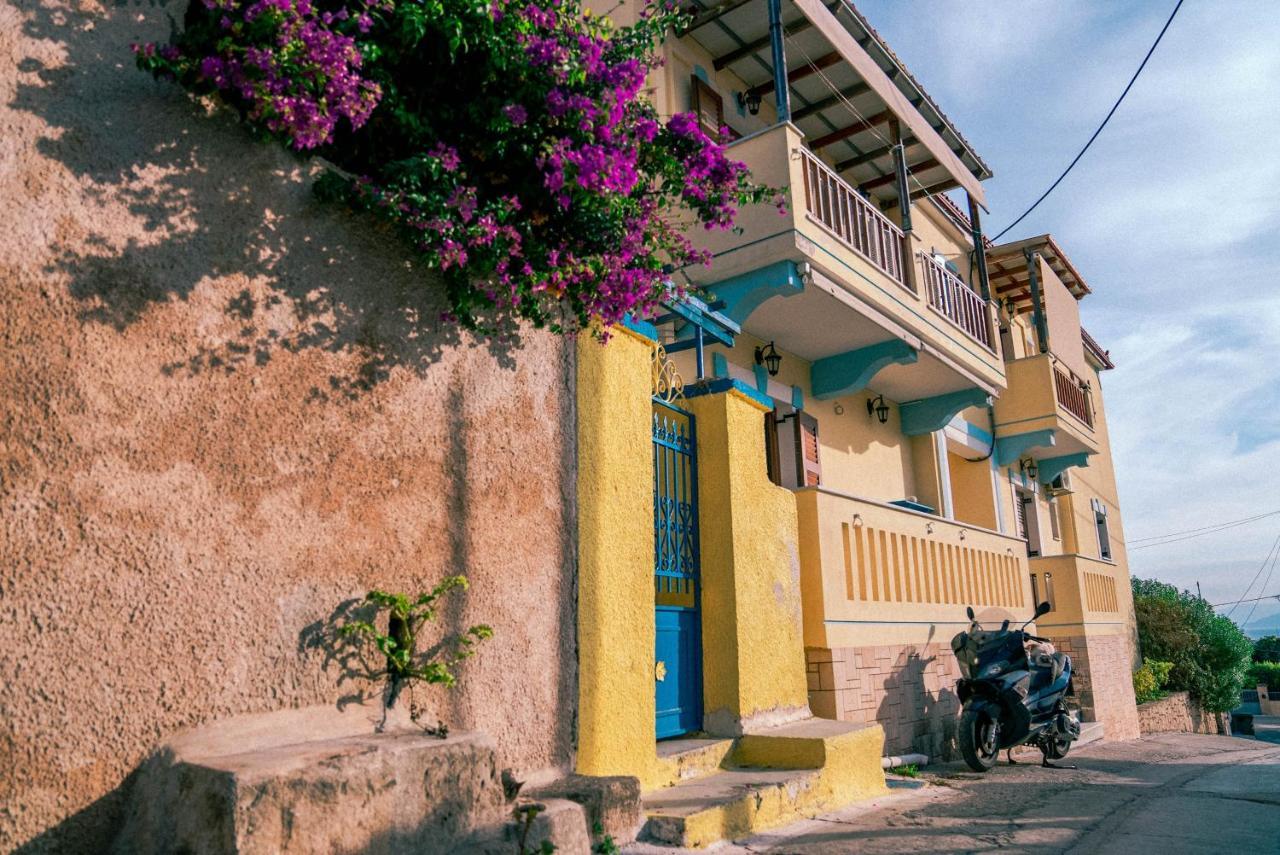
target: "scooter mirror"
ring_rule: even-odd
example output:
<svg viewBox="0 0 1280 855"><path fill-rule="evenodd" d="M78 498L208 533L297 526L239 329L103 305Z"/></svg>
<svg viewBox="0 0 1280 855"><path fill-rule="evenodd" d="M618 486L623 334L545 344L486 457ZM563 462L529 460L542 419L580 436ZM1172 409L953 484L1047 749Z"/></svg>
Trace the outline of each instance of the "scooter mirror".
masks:
<svg viewBox="0 0 1280 855"><path fill-rule="evenodd" d="M972 606L968 606L966 610L967 617L972 621L975 619L975 614Z"/></svg>
<svg viewBox="0 0 1280 855"><path fill-rule="evenodd" d="M1036 617L1041 616L1051 611L1052 607L1048 601L1044 601L1039 604L1036 610Z"/></svg>

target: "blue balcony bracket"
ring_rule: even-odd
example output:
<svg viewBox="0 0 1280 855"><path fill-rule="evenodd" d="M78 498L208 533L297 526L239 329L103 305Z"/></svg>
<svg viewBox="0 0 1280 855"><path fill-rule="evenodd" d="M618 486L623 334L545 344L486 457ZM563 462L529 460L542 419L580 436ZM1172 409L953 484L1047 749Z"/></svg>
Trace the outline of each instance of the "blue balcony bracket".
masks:
<svg viewBox="0 0 1280 855"><path fill-rule="evenodd" d="M894 339L817 360L811 367L811 388L814 398L824 400L858 393L867 387L874 376L883 369L894 364L912 364L918 360L918 351L900 339Z"/></svg>
<svg viewBox="0 0 1280 855"><path fill-rule="evenodd" d="M1051 429L1044 429L1014 435L999 437L995 440L996 446L994 459L997 466L1004 466L1015 462L1026 452L1032 448L1043 447L1052 448L1056 443L1055 431Z"/></svg>
<svg viewBox="0 0 1280 855"><path fill-rule="evenodd" d="M705 289L714 294L716 303L723 315L740 325L764 302L775 296L791 296L804 290L803 278L794 261L781 261L710 285Z"/></svg>
<svg viewBox="0 0 1280 855"><path fill-rule="evenodd" d="M791 404L795 410L804 410L804 394L802 389L798 386L791 386Z"/></svg>
<svg viewBox="0 0 1280 855"><path fill-rule="evenodd" d="M1088 467L1088 451L1051 458L1038 460L1038 474L1037 478L1042 485L1049 485L1067 469L1073 467Z"/></svg>
<svg viewBox="0 0 1280 855"><path fill-rule="evenodd" d="M978 387L972 387L958 391L907 403L900 405L902 433L908 436L924 435L943 429L958 414L965 409L974 406L984 406L990 401L990 393Z"/></svg>
<svg viewBox="0 0 1280 855"><path fill-rule="evenodd" d="M730 376L728 362L726 356L722 353L717 352L712 354L712 376L716 378L727 378Z"/></svg>
<svg viewBox="0 0 1280 855"><path fill-rule="evenodd" d="M753 367L756 387L761 393L768 393L768 387L769 375L764 365L757 365Z"/></svg>

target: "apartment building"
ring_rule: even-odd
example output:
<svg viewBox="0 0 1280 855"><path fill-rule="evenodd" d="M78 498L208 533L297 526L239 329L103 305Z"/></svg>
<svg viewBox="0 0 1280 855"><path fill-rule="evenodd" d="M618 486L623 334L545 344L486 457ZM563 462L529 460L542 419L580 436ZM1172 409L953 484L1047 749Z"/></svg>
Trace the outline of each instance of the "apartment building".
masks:
<svg viewBox="0 0 1280 855"><path fill-rule="evenodd" d="M657 318L635 321L606 347L579 347L581 717L578 767L589 774L637 774L645 786L651 832L674 843L699 844L880 787L879 754L950 755L959 707L951 642L971 604L984 622L1027 619L1041 598L1055 607L1038 625L1076 658L1081 709L1119 739L1137 735L1130 674L1128 581L1099 380L1110 361L1080 326L1077 302L1089 289L1050 236L992 247L980 228L988 166L855 8L842 0L742 0L697 4L691 25L671 38L649 93L662 115L691 110L762 183L786 190L784 210L764 205L740 213L737 230L694 235L712 261L674 274L694 294ZM683 789L692 776L702 785L754 763L812 777L809 801L779 794L736 802L731 777L711 819Z"/></svg>

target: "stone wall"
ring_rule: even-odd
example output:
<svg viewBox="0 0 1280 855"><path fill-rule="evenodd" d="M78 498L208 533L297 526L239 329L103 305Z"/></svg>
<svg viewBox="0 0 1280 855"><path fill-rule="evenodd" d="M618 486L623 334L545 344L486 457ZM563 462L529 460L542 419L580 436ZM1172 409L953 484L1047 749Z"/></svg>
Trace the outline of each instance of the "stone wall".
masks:
<svg viewBox="0 0 1280 855"><path fill-rule="evenodd" d="M134 768L175 730L236 714L334 702L372 688L331 657L330 634L339 605L374 587L417 592L452 572L468 573L472 589L448 602L440 630L488 622L497 633L463 669L458 690L418 694L417 703L455 729L486 730L519 773L571 762L575 705L573 355L566 341L530 332L516 342L477 342L437 323L442 306L433 281L406 266L401 246L363 222L312 199L309 162L252 139L235 121L134 70L129 43L165 38L182 4L45 0L0 7L0 280L5 302L0 317L0 517L0 851L102 851L113 834Z"/></svg>
<svg viewBox="0 0 1280 855"><path fill-rule="evenodd" d="M1057 650L1071 656L1073 672L1072 682L1083 720L1103 722L1106 739L1115 740L1137 739L1140 735L1133 689L1130 650L1125 634L1108 635L1082 635L1064 636L1050 635Z"/></svg>
<svg viewBox="0 0 1280 855"><path fill-rule="evenodd" d="M1210 734L1230 734L1229 718L1224 714L1208 713L1201 708L1198 702L1190 698L1188 692L1175 692L1162 699L1139 705L1137 711L1142 735L1175 732Z"/></svg>
<svg viewBox="0 0 1280 855"><path fill-rule="evenodd" d="M960 676L956 659L948 644L933 643L922 645L894 645L837 649L805 648L810 707L815 716L859 723L879 722L885 730L885 755L920 753L947 760L953 758L960 703L954 687Z"/></svg>

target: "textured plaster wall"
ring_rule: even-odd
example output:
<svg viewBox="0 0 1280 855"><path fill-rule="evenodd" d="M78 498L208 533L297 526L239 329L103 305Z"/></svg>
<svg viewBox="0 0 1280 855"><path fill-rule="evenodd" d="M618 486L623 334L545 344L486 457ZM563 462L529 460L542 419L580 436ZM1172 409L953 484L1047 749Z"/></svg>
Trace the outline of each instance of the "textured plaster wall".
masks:
<svg viewBox="0 0 1280 855"><path fill-rule="evenodd" d="M165 37L181 5L50 3L0 6L0 392L3 396L0 475L0 851L100 851L112 835L133 769L167 736L181 728L237 713L334 702L368 685L341 681L341 666L325 657L325 626L338 604L373 587L417 590L452 572L466 571L474 585L441 615L444 630L487 621L497 634L462 671L461 689L418 696L429 715L494 736L507 764L524 771L571 761L575 690L572 345L530 333L515 345L484 345L435 328L440 307L431 281L405 265L399 245L347 215L312 200L305 162L253 140L226 114L210 114L170 85L158 84L133 69L129 42Z"/></svg>

